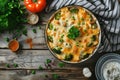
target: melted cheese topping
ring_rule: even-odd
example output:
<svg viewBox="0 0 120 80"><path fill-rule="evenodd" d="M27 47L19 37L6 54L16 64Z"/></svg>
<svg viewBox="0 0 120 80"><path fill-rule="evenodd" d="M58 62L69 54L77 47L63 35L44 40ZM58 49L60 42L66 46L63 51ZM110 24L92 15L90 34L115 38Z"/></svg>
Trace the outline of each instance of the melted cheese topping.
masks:
<svg viewBox="0 0 120 80"><path fill-rule="evenodd" d="M61 48L61 52L60 54L56 54L57 57L62 60L65 60L65 56L69 54L71 54L73 57L68 61L74 62L78 62L84 59L85 55L91 55L97 46L99 42L99 36L100 30L97 24L96 25L96 20L89 12L82 8L81 7L77 8L70 8L67 7L63 8L58 12L55 14L60 13L60 15L54 15L52 19L50 20L51 21L48 23L52 25L52 29L48 28L51 26L49 24L48 27L46 32L48 36L51 36L53 41L52 42L48 40L49 47L52 49L57 47ZM77 38L73 39L71 39L67 36L69 31L69 29L73 26L79 30L80 34ZM72 9L77 9L78 11L74 12L76 11L73 10L73 12L71 11ZM56 18L57 16L57 20Z"/></svg>

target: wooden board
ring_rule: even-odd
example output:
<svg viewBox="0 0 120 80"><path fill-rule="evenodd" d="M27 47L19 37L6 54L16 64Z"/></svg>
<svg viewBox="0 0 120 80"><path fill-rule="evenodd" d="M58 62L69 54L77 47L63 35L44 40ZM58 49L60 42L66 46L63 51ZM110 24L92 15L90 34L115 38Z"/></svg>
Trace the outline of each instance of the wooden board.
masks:
<svg viewBox="0 0 120 80"><path fill-rule="evenodd" d="M11 33L6 32L1 35L0 36L0 80L54 80L51 76L54 74L58 74L60 77L61 78L57 80L96 80L95 75L95 66L96 62L99 58L101 56L106 53L102 53L100 54L96 53L93 57L85 62L84 62L80 64L64 64L66 65L62 68L61 69L58 65L62 62L58 60L52 55L51 54L48 49L45 40L45 27L47 22L49 18L52 14L54 11L50 13L46 13L44 12L37 15L39 15L41 20L37 25L33 25L25 24L27 31L27 35L22 34L19 38L18 36L17 38L21 46L19 51L15 53L10 51L8 48L8 42L4 39L9 38L11 41L16 34L17 33ZM92 71L92 77L88 78L85 78L82 73L83 68L84 68L87 67ZM33 45L33 46L34 47L30 48L29 44L26 43L26 39L30 39L31 37ZM51 62L55 64L49 64L52 66L47 65L46 62L47 58L53 61ZM32 70L36 70L36 73L38 74L32 75L31 72ZM43 68L43 70L38 70L39 66L42 66ZM34 34L33 29L36 29L37 33L35 33ZM18 64L18 67L14 67L14 64ZM6 64L9 64L10 67L6 67ZM45 75L48 75L48 77L45 77ZM20 32L22 33L22 31Z"/></svg>
<svg viewBox="0 0 120 80"><path fill-rule="evenodd" d="M22 30L18 33L21 33L21 36L17 36L18 32L11 33L7 32L4 33L0 35L0 45L1 43L0 48L5 49L3 48L8 48L8 41L7 43L6 38L10 38L8 39L11 40L15 38L17 38L17 39L22 46L21 48L24 49L30 49L30 48L29 44L26 43L26 39L31 38L33 43L33 48L31 49L47 49L46 43L45 40L45 33L44 35L46 24L49 18L53 12L49 13L49 14L44 12L40 14L37 15L39 15L41 20L40 21L37 25L33 25L25 24L24 27L25 25L25 30L27 30L26 36L25 33L24 35ZM33 32L33 29L37 30L36 31L36 33ZM44 17L43 15L44 13Z"/></svg>
<svg viewBox="0 0 120 80"><path fill-rule="evenodd" d="M88 61L81 64L74 64L76 65L70 64L64 64L66 65L62 68L57 65L62 62L60 62L60 61L53 57L49 51L50 50L22 50L17 53L14 53L12 52L8 49L0 49L0 70L1 68L0 77L1 77L6 74L7 76L11 77L10 74L12 72L17 75L18 79L19 80L20 76L20 75L25 74L22 76L23 80L24 80L24 77L26 80L26 76L29 80L32 78L35 78L35 76L39 77L40 75L44 75L46 74L50 76L53 74L57 74L62 77L59 80L87 80L91 79L92 80L95 79L94 72L94 67L97 57L98 57L102 54L97 55L96 58L91 59ZM82 73L82 71L84 67L89 67L93 74L92 77L92 79L90 77L89 79L84 77ZM55 64L50 66L52 67L49 67L46 63L46 59L50 59ZM31 72L32 70L36 70L36 75L32 75ZM42 66L43 68L43 70L38 70L39 66ZM9 68L5 66L7 62L10 66ZM18 67L15 67L13 66L15 63L18 64ZM10 71L5 71L8 70ZM52 79L47 79L50 80ZM6 78L5 80L7 80ZM38 80L37 78L36 80Z"/></svg>
<svg viewBox="0 0 120 80"><path fill-rule="evenodd" d="M54 57L50 52L49 50L20 50L20 51L16 53L12 52L8 49L0 49L0 61L1 65L3 63L7 63L11 64L11 65L15 63L19 64L19 67L17 68L38 68L39 66L40 65L44 67L45 65L46 59L51 59L55 64L61 62L55 58ZM68 67L70 67L75 66L73 67L77 66L76 67L80 66L78 67L83 67L84 65L84 67L88 65L89 64L88 68L90 66L94 66L94 65L96 61L99 57L100 55L101 57L101 54L97 54L89 60L81 64L72 65L68 64L66 64L68 69Z"/></svg>

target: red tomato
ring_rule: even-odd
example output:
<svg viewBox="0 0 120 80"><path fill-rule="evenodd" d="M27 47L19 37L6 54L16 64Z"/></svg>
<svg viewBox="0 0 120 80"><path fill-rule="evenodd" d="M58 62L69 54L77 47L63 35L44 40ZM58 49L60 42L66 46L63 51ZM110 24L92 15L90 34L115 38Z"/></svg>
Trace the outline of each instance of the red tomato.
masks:
<svg viewBox="0 0 120 80"><path fill-rule="evenodd" d="M46 4L46 0L24 0L24 4L28 10L34 13L40 12L41 11L45 8Z"/></svg>

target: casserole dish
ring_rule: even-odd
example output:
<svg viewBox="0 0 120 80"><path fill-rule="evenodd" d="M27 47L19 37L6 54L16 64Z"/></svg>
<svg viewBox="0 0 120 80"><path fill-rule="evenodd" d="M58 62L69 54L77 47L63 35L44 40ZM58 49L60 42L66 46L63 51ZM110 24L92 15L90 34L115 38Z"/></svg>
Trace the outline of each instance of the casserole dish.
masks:
<svg viewBox="0 0 120 80"><path fill-rule="evenodd" d="M47 26L46 24L45 36L47 44L48 47L51 53L60 60L64 62L71 63L80 63L87 60L89 58L94 55L99 46L99 45L101 41L101 31L99 23L97 19L91 12L84 8L79 6L67 6L58 10L52 15L48 21Z"/></svg>

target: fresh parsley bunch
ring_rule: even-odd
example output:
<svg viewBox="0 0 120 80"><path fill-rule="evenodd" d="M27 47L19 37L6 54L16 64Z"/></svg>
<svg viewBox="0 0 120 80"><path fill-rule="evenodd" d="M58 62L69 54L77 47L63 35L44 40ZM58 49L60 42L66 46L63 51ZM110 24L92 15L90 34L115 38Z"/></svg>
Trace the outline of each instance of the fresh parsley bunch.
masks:
<svg viewBox="0 0 120 80"><path fill-rule="evenodd" d="M26 19L22 16L25 16L24 12L25 8L24 7L20 5L20 1L22 0L0 0L0 33L1 33L7 30L7 31L11 31L15 29L21 29L20 23L22 23L26 22Z"/></svg>

